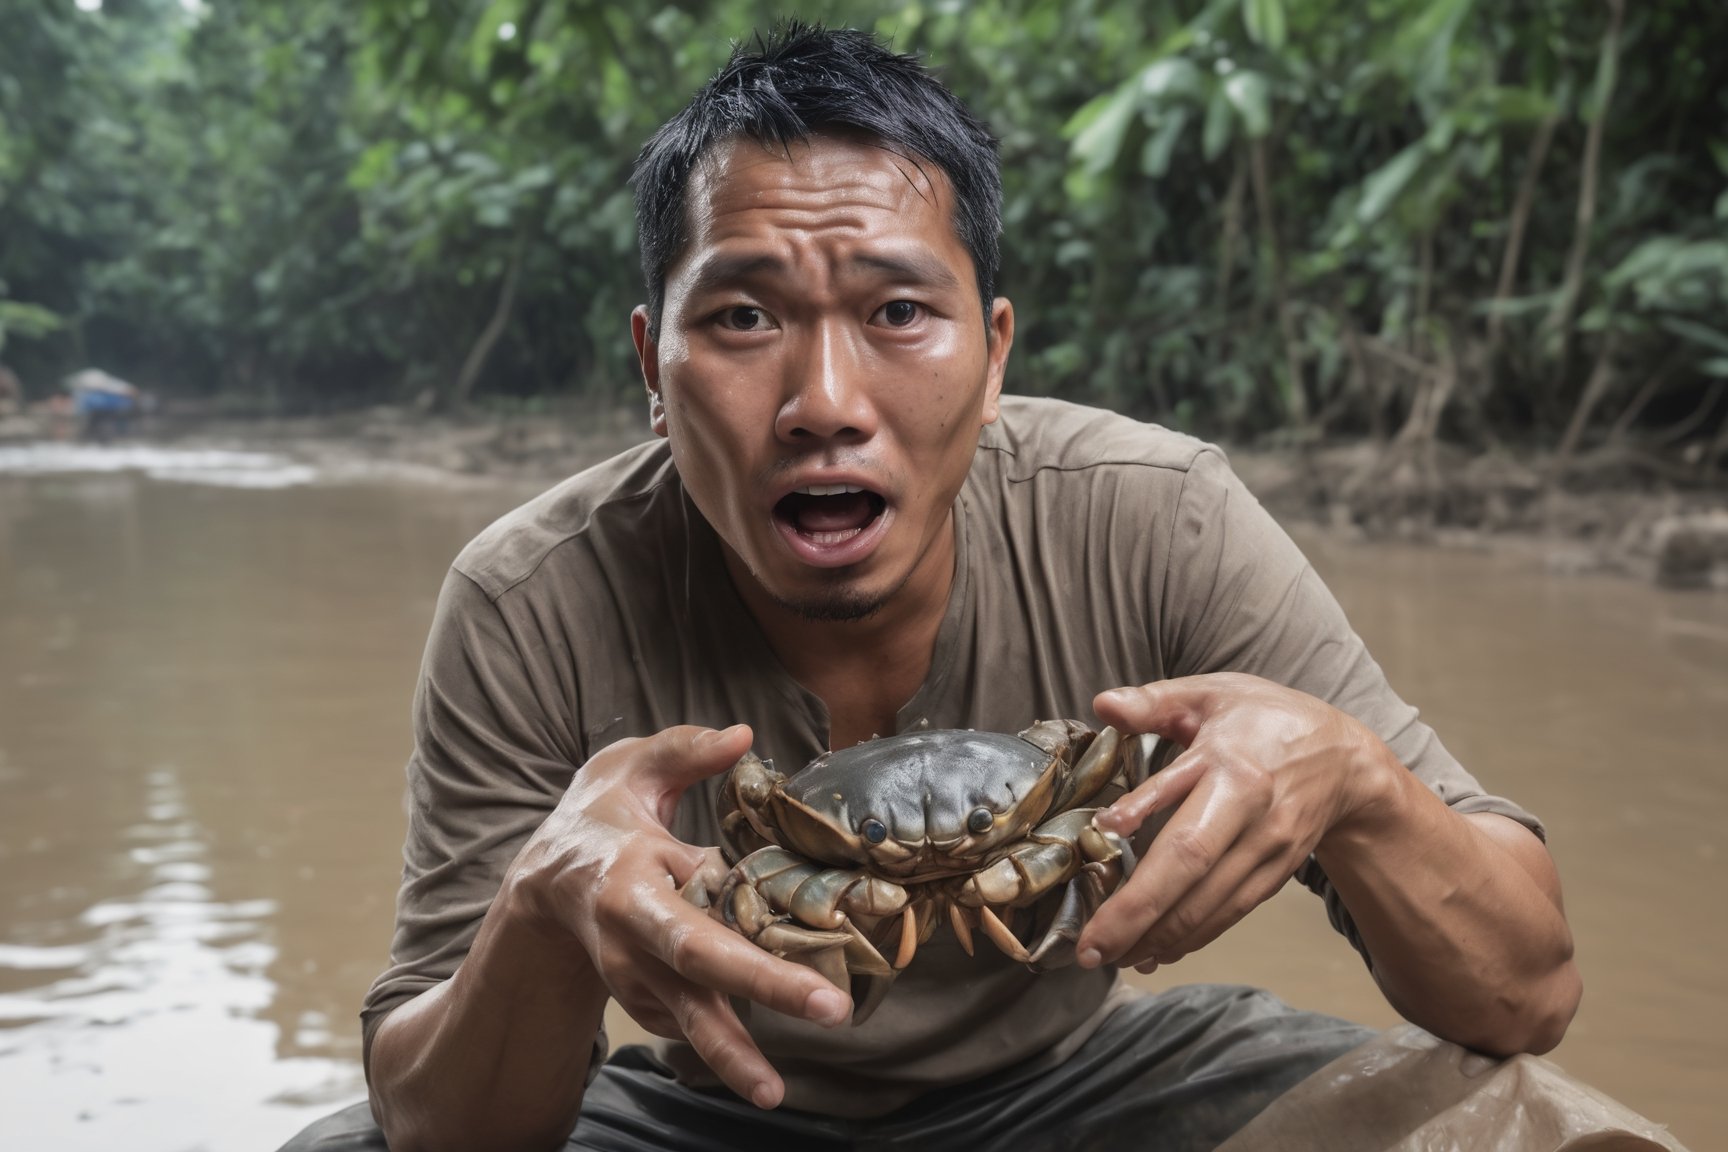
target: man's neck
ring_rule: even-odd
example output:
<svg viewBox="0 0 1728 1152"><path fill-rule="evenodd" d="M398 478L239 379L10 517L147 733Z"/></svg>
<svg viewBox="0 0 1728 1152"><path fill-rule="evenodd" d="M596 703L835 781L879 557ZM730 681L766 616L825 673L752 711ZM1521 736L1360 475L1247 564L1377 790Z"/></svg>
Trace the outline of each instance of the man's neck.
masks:
<svg viewBox="0 0 1728 1152"><path fill-rule="evenodd" d="M770 597L727 549L727 565L739 593L780 662L799 683L826 703L830 721L829 745L836 750L895 730L899 709L913 697L928 676L954 578L956 552L951 522L945 545L923 558L908 580L868 617L854 620L817 620Z"/></svg>

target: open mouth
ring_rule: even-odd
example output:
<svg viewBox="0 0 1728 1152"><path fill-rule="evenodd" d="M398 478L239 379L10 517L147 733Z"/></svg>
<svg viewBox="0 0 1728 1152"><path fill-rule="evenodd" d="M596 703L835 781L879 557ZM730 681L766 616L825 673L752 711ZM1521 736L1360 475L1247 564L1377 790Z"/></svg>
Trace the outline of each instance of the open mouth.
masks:
<svg viewBox="0 0 1728 1152"><path fill-rule="evenodd" d="M810 544L825 548L842 545L862 535L873 525L886 509L885 497L853 484L818 484L805 486L783 497L774 507L774 516L782 525Z"/></svg>

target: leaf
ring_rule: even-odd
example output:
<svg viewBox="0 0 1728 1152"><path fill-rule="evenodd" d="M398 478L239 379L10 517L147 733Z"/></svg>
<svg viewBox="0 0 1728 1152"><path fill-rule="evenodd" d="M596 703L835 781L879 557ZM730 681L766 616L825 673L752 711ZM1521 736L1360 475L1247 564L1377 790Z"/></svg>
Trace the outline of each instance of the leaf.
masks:
<svg viewBox="0 0 1728 1152"><path fill-rule="evenodd" d="M1271 87L1265 76L1255 71L1239 70L1227 77L1223 84L1223 92L1241 117L1249 138L1259 139L1268 134L1271 128Z"/></svg>
<svg viewBox="0 0 1728 1152"><path fill-rule="evenodd" d="M1379 218L1402 193L1425 162L1427 150L1424 141L1416 141L1363 180L1363 194L1354 214L1362 223L1370 223Z"/></svg>
<svg viewBox="0 0 1728 1152"><path fill-rule="evenodd" d="M1718 378L1728 378L1728 357L1718 357L1704 361L1699 366L1700 371L1707 375Z"/></svg>
<svg viewBox="0 0 1728 1152"><path fill-rule="evenodd" d="M1407 68L1418 98L1433 98L1446 89L1450 76L1452 49L1458 30L1475 0L1435 0L1413 19L1406 19L1394 42L1391 58L1399 62L1400 72Z"/></svg>
<svg viewBox="0 0 1728 1152"><path fill-rule="evenodd" d="M1216 160L1230 144L1232 123L1231 104L1222 87L1214 91L1207 105L1202 138L1204 156L1209 161Z"/></svg>
<svg viewBox="0 0 1728 1152"><path fill-rule="evenodd" d="M1082 130L1074 136L1070 151L1085 173L1095 175L1103 172L1114 164L1120 153L1127 130L1137 109L1138 94L1133 84L1125 84L1100 99L1104 101ZM1096 100L1076 114L1075 121L1086 115Z"/></svg>
<svg viewBox="0 0 1728 1152"><path fill-rule="evenodd" d="M1485 94L1493 115L1497 120L1507 123L1533 123L1541 121L1556 110L1559 102L1551 95L1536 89L1516 87L1498 86L1491 89Z"/></svg>
<svg viewBox="0 0 1728 1152"><path fill-rule="evenodd" d="M1665 317L1660 320L1661 325L1676 335L1717 352L1728 354L1728 334L1703 324L1678 317Z"/></svg>
<svg viewBox="0 0 1728 1152"><path fill-rule="evenodd" d="M1160 117L1156 127L1143 146L1140 168L1143 174L1153 178L1160 178L1167 174L1174 150L1190 118L1188 109L1176 109Z"/></svg>
<svg viewBox="0 0 1728 1152"><path fill-rule="evenodd" d="M1171 57L1155 61L1142 70L1139 80L1139 87L1142 94L1150 100L1166 100L1178 98L1199 99L1204 89L1203 73L1190 61L1181 57Z"/></svg>
<svg viewBox="0 0 1728 1152"><path fill-rule="evenodd" d="M1620 288L1631 282L1661 271L1685 245L1684 239L1671 236L1657 236L1645 241L1639 245L1605 276L1604 283L1611 288Z"/></svg>
<svg viewBox="0 0 1728 1152"><path fill-rule="evenodd" d="M1243 0L1243 16L1246 29L1251 40L1275 51L1283 47L1286 37L1286 14L1282 0Z"/></svg>
<svg viewBox="0 0 1728 1152"><path fill-rule="evenodd" d="M22 337L35 337L47 334L61 328L64 322L57 314L40 306L16 300L0 300L0 334L10 333Z"/></svg>
<svg viewBox="0 0 1728 1152"><path fill-rule="evenodd" d="M1093 246L1090 240L1083 238L1071 238L1059 245L1054 254L1054 261L1058 266L1065 267L1089 262L1093 255Z"/></svg>
<svg viewBox="0 0 1728 1152"><path fill-rule="evenodd" d="M356 191L365 191L385 183L393 173L398 146L395 141L387 140L373 144L363 152L351 167L347 177L347 186Z"/></svg>

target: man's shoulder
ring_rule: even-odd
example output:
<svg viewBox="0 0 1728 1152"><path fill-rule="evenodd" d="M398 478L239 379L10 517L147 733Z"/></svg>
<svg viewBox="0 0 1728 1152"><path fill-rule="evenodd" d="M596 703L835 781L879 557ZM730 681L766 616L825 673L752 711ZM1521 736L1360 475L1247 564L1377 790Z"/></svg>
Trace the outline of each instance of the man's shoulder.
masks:
<svg viewBox="0 0 1728 1152"><path fill-rule="evenodd" d="M1045 397L1003 396L999 422L986 428L980 442L979 464L997 470L1005 481L1025 480L1045 470L1077 472L1121 468L1162 470L1178 481L1203 458L1222 462L1222 453L1215 446L1187 434L1105 410Z"/></svg>
<svg viewBox="0 0 1728 1152"><path fill-rule="evenodd" d="M679 484L665 441L657 440L638 445L577 473L500 517L476 536L460 553L452 566L473 581L493 600L532 577L555 552L598 535L612 537L609 527L621 523L633 529L624 536L637 536L642 525L678 504Z"/></svg>

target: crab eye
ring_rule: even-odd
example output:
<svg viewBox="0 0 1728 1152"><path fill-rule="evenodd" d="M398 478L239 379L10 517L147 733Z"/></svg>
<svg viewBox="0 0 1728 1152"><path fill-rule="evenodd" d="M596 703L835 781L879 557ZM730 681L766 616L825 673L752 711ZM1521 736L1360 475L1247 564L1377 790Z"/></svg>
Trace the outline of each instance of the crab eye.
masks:
<svg viewBox="0 0 1728 1152"><path fill-rule="evenodd" d="M994 815L988 808L980 807L970 813L966 824L973 834L982 834L988 831L993 827L995 819Z"/></svg>
<svg viewBox="0 0 1728 1152"><path fill-rule="evenodd" d="M872 817L864 819L860 826L860 831L865 840L872 844L882 844L887 837L888 831L885 825L878 819Z"/></svg>

